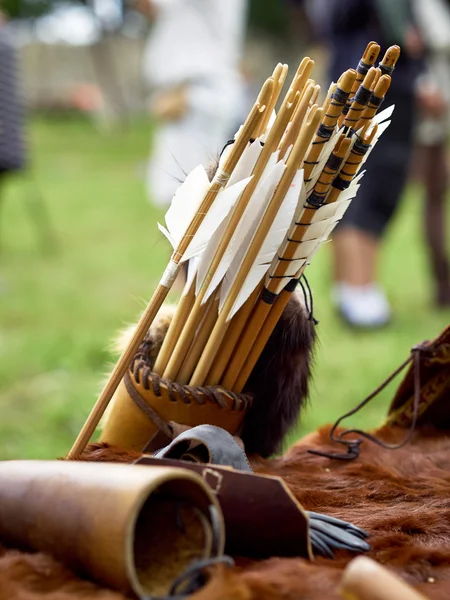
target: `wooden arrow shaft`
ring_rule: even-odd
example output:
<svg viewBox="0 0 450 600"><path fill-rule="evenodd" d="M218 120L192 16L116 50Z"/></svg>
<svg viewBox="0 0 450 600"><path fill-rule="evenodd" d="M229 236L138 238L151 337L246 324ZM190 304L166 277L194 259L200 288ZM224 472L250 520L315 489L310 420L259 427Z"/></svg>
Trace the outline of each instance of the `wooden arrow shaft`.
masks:
<svg viewBox="0 0 450 600"><path fill-rule="evenodd" d="M233 353L233 357L222 379L221 384L225 389L234 390L234 386L243 364L251 349L256 342L265 321L271 309L271 305L261 301L255 307L236 348Z"/></svg>
<svg viewBox="0 0 450 600"><path fill-rule="evenodd" d="M67 457L73 458L81 454L92 436L101 418L150 326L155 318L169 291L178 273L180 260L198 229L216 196L228 179L249 141L254 131L264 114L265 107L258 100L251 110L233 145L233 149L228 156L221 173L213 181L197 213L188 227L165 272L162 279L143 314L130 341L117 362L93 408L75 441ZM266 82L259 95L258 99L266 99L271 90L273 83Z"/></svg>
<svg viewBox="0 0 450 600"><path fill-rule="evenodd" d="M263 288L263 281L258 286L233 318L228 329L216 358L206 378L207 385L218 385L226 369L230 359L248 320L258 297Z"/></svg>
<svg viewBox="0 0 450 600"><path fill-rule="evenodd" d="M214 329L190 381L190 385L203 385L207 375L229 325L229 317L241 289L255 261L267 235L298 169L304 158L307 148L322 117L323 109L317 109L298 138L290 155L283 175L269 205L266 210L243 261L239 272L227 296Z"/></svg>

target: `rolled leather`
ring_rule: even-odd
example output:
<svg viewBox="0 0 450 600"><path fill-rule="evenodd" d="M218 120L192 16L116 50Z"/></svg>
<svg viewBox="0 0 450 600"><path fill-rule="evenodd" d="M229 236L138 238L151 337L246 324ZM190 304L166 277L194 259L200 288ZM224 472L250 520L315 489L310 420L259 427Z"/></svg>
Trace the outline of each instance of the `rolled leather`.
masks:
<svg viewBox="0 0 450 600"><path fill-rule="evenodd" d="M127 594L133 593L138 597L167 594L171 584L192 562L223 554L225 538L222 513L218 501L200 476L184 469L175 468L81 462L47 461L0 461L0 541L10 546L47 552L74 570L102 584Z"/></svg>

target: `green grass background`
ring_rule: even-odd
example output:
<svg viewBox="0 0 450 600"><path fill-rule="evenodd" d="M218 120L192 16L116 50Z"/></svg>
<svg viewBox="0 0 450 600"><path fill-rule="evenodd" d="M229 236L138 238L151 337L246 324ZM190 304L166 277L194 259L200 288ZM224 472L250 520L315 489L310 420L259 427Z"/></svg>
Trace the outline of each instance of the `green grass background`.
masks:
<svg viewBox="0 0 450 600"><path fill-rule="evenodd" d="M156 228L156 220L164 217L147 202L144 181L145 160L149 149L150 135L148 123L139 120L126 129L101 134L88 122L77 119L33 119L30 130L32 179L14 177L4 186L0 224L0 459L23 458L52 458L66 454L94 402L112 360L108 347L118 329L137 319L158 280L168 256L168 247ZM287 443L320 425L331 422L366 396L407 356L413 344L435 336L449 321L450 312L438 312L431 306L432 290L421 225L422 201L419 187L410 186L383 248L381 279L391 299L395 317L391 327L373 333L357 333L342 325L330 306L330 248L324 246L307 272L314 296L319 338L309 407ZM34 215L36 189L42 193L59 243L56 252L45 252ZM349 423L365 427L375 427L383 418L395 385Z"/></svg>

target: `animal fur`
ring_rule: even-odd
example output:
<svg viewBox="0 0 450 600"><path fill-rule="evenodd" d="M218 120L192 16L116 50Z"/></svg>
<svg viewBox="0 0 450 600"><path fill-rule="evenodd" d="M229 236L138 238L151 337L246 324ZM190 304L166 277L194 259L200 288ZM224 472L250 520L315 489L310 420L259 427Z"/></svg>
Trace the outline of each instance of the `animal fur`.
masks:
<svg viewBox="0 0 450 600"><path fill-rule="evenodd" d="M315 337L314 324L309 320L297 294L293 294L251 375L244 391L250 393L255 399L245 419L242 437L247 453L256 453L266 458L279 450L288 431L297 421L308 394L308 384L311 373L312 354ZM176 309L170 305L161 309L159 315L150 328L150 335L152 342L148 363L153 365ZM135 325L122 331L115 345L116 352L122 352L131 337ZM114 403L114 397L110 404L109 411Z"/></svg>
<svg viewBox="0 0 450 600"><path fill-rule="evenodd" d="M411 443L395 451L384 449L365 440L362 445L360 458L352 462L332 460L309 454L308 449L336 450L337 446L328 441L329 426L297 442L282 458L272 460L252 459L252 466L258 472L281 476L306 509L321 512L352 522L368 531L373 549L368 555L398 574L431 600L448 600L450 595L450 433L427 428L417 431ZM337 590L343 570L354 555L340 550L335 560L319 558L312 562L299 558L276 558L260 561L235 557L237 566L234 570L216 569L208 586L193 596L193 600L341 600ZM48 556L3 549L0 553L0 600L126 600L123 596L101 588L79 577ZM93 444L85 451L84 460L133 462L137 454L119 451L100 444ZM377 433L390 444L404 440L405 430L396 428L385 428Z"/></svg>
<svg viewBox="0 0 450 600"><path fill-rule="evenodd" d="M267 457L280 450L281 445L291 427L295 424L301 415L301 410L307 399L311 370L314 343L316 336L313 322L307 318L306 312L297 295L293 294L287 305L249 379L244 391L252 394L255 400L245 419L242 437L247 453L255 453Z"/></svg>

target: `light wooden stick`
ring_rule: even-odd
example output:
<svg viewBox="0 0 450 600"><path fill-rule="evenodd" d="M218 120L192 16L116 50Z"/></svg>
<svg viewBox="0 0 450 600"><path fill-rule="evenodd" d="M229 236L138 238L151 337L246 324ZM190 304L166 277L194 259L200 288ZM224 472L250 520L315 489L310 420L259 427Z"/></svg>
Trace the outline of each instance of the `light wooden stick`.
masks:
<svg viewBox="0 0 450 600"><path fill-rule="evenodd" d="M298 135L303 123L310 104L310 100L314 91L314 86L311 82L302 95L292 119L279 147L280 152L278 158L283 159L289 147L293 145Z"/></svg>
<svg viewBox="0 0 450 600"><path fill-rule="evenodd" d="M189 380L195 368L195 367L217 319L218 314L219 296L218 294L213 294L205 304L206 308L204 319L201 322L195 338L188 352L185 360L177 377L177 383L186 384Z"/></svg>
<svg viewBox="0 0 450 600"><path fill-rule="evenodd" d="M177 275L182 257L218 193L226 183L250 139L254 131L264 114L265 106L260 103L259 99L265 99L273 84L266 82L263 87L258 98L239 133L223 167L223 173L219 173L219 177L213 180L207 193L196 214L187 229L179 245L174 252L167 268L149 303L142 316L129 343L117 362L107 382L67 456L71 459L80 455L88 443L138 348L166 297Z"/></svg>
<svg viewBox="0 0 450 600"><path fill-rule="evenodd" d="M254 236L237 276L231 288L215 326L190 382L191 385L203 385L203 384L229 325L229 315L232 309L243 284L249 273L287 192L298 169L304 160L304 156L322 117L323 110L316 107L315 111L311 113L310 118L297 140L286 164L286 168L269 205Z"/></svg>
<svg viewBox="0 0 450 600"><path fill-rule="evenodd" d="M310 101L310 106L313 106L317 101L320 91L320 85L316 84Z"/></svg>
<svg viewBox="0 0 450 600"><path fill-rule="evenodd" d="M252 178L233 209L230 219L213 257L207 273L198 292L193 308L187 319L181 334L172 353L164 373L165 378L175 380L191 344L203 313L202 308L203 301L213 276L217 269L224 255L234 233L254 192L272 153L276 151L277 147L289 121L291 114L295 109L295 102L285 104L284 109L280 111L268 135L264 146L252 172ZM296 93L295 97L296 101L300 94Z"/></svg>
<svg viewBox="0 0 450 600"><path fill-rule="evenodd" d="M233 357L230 364L227 368L223 378L220 383L225 389L234 390L236 381L243 366L254 344L258 341L258 337L271 310L273 305L260 301L256 305L247 324L246 325L239 343L233 353Z"/></svg>
<svg viewBox="0 0 450 600"><path fill-rule="evenodd" d="M276 326L292 294L291 291L283 290L276 300L267 316L257 337L254 342L248 355L238 375L233 383L233 387L228 389L233 389L236 393L240 393L243 389L249 378L272 333Z"/></svg>
<svg viewBox="0 0 450 600"><path fill-rule="evenodd" d="M252 311L258 297L263 288L263 280L257 288L256 288L248 299L233 318L228 329L217 356L206 378L206 385L217 385L220 381L243 330Z"/></svg>
<svg viewBox="0 0 450 600"><path fill-rule="evenodd" d="M301 62L294 77L289 90L290 94L294 90L299 92L301 97L305 88L307 84L308 79L314 66L314 61L309 58L310 57L305 57ZM280 110L284 107L289 97L289 92L285 97L281 106Z"/></svg>
<svg viewBox="0 0 450 600"><path fill-rule="evenodd" d="M339 592L342 600L427 600L427 598L410 586L396 575L387 569L368 557L360 556L351 561L345 570L342 579Z"/></svg>
<svg viewBox="0 0 450 600"><path fill-rule="evenodd" d="M181 302L177 307L175 315L171 323L155 362L154 368L156 373L163 375L167 367L170 358L175 348L180 336L183 327L186 322L194 305ZM257 99L263 101L266 107L270 101L274 87L274 79L270 77L265 82ZM261 119L255 123L250 139L254 137L256 131L259 127ZM198 319L201 319L203 312L198 314Z"/></svg>
<svg viewBox="0 0 450 600"><path fill-rule="evenodd" d="M285 64L283 65L279 63L276 67L273 74L274 83L274 87L270 101L268 104L267 110L264 117L261 121L256 137L265 134L274 109L277 101L279 97L283 86L287 76L288 70L288 66Z"/></svg>
<svg viewBox="0 0 450 600"><path fill-rule="evenodd" d="M163 365L168 359L176 343L176 340L180 334L184 325L185 317L191 310L195 301L195 277L187 294L183 294L177 306L177 308L170 324L169 328L171 335L167 332L165 339L156 359L153 369L156 374L162 375Z"/></svg>

